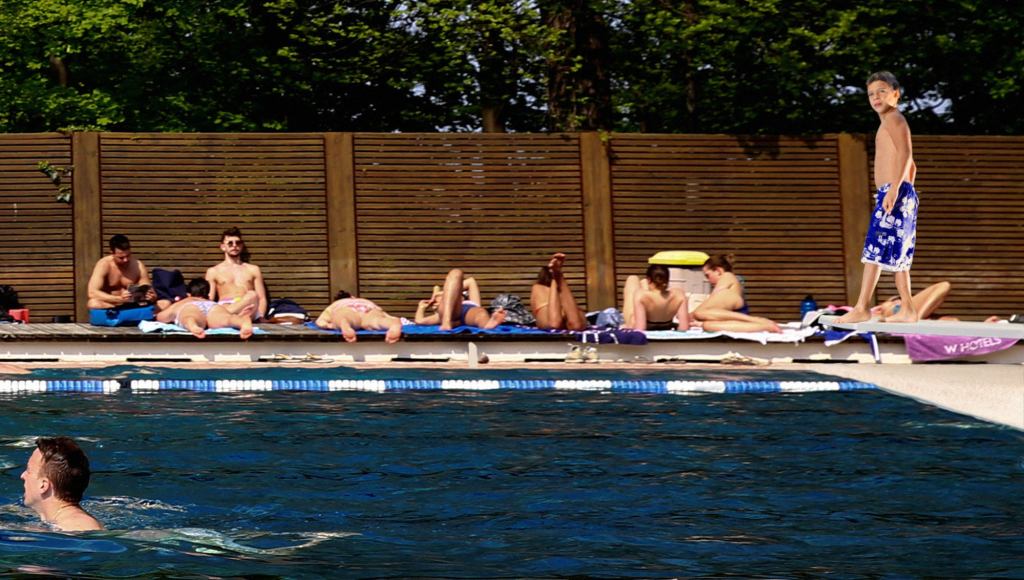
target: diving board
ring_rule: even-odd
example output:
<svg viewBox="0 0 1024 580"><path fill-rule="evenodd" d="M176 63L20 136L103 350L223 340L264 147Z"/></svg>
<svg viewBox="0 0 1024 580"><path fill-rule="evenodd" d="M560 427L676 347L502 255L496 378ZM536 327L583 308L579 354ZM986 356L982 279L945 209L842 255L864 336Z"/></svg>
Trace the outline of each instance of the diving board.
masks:
<svg viewBox="0 0 1024 580"><path fill-rule="evenodd" d="M925 320L914 323L900 323L884 322L878 319L855 323L838 323L839 316L823 315L819 320L822 325L829 328L862 332L883 333L897 335L912 334L938 336L979 337L1002 338L1024 340L1024 324L1006 323L988 323L963 321Z"/></svg>

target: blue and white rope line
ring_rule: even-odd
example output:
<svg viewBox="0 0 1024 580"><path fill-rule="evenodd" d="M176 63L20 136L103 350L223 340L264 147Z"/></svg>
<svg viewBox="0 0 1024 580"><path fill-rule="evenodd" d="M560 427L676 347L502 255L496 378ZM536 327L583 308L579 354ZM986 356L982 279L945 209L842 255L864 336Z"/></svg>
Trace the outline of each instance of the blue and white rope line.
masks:
<svg viewBox="0 0 1024 580"><path fill-rule="evenodd" d="M57 392L112 393L125 389L140 392L172 391L227 392L260 391L355 391L378 392L434 391L541 390L591 391L620 393L680 394L685 393L790 393L828 391L850 391L876 389L874 384L852 381L702 381L668 380L515 379L503 380L453 379L438 380L422 379L397 379L375 380L359 379L303 380L250 380L232 379L210 380L184 379L133 379L129 380L0 380L0 393L53 393Z"/></svg>

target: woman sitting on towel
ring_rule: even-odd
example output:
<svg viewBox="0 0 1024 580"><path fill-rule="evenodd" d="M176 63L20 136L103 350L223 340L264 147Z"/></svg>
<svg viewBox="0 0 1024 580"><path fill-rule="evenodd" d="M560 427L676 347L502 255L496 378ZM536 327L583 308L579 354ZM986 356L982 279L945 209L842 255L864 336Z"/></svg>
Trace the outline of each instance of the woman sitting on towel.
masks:
<svg viewBox="0 0 1024 580"><path fill-rule="evenodd" d="M432 298L420 301L414 320L417 325L439 325L440 330L445 331L461 325L474 326L484 329L492 329L501 324L506 318L506 312L499 307L492 315L483 307L479 287L475 279L471 277L466 278L461 270L453 269L447 274L443 289L435 286ZM432 308L433 314L427 314ZM467 295L464 300L463 293Z"/></svg>
<svg viewBox="0 0 1024 580"><path fill-rule="evenodd" d="M317 327L329 330L340 330L345 342L356 342L356 331L361 329L370 330L386 330L385 341L390 344L397 342L401 336L401 320L388 314L382 309L370 300L355 297L341 289L335 297L335 301L326 308L317 319L315 323Z"/></svg>
<svg viewBox="0 0 1024 580"><path fill-rule="evenodd" d="M705 330L712 331L741 332L782 332L778 325L767 318L751 316L748 313L741 282L732 271L732 256L716 255L709 258L703 266L703 271L708 280L713 286L712 292L705 301L690 314Z"/></svg>
<svg viewBox="0 0 1024 580"><path fill-rule="evenodd" d="M690 326L687 297L684 291L678 288L668 289L669 271L666 266L654 264L649 266L644 280L634 275L627 277L623 292L623 306L622 310L625 321L625 327L637 330L674 330L687 331Z"/></svg>
<svg viewBox="0 0 1024 580"><path fill-rule="evenodd" d="M562 270L566 256L562 253L555 253L547 265L542 267L531 290L530 305L537 322L537 327L543 329L554 329L579 331L587 326L585 313L579 308L564 277Z"/></svg>

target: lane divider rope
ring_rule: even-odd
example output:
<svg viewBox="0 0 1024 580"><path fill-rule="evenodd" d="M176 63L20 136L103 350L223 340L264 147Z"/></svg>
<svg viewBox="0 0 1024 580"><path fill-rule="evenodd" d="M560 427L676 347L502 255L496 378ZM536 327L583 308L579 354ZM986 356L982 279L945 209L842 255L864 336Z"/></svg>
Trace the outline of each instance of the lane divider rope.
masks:
<svg viewBox="0 0 1024 580"><path fill-rule="evenodd" d="M831 391L853 391L877 389L873 384L854 381L703 381L628 379L621 380L581 379L443 379L389 379L383 380L361 379L313 379L291 380L229 379L210 380L195 379L16 380L0 380L0 393L16 394L71 392L108 394L126 390L142 392L181 391L214 392L218 393L264 391L353 391L376 392L532 390L553 390L664 394L691 393L789 393Z"/></svg>

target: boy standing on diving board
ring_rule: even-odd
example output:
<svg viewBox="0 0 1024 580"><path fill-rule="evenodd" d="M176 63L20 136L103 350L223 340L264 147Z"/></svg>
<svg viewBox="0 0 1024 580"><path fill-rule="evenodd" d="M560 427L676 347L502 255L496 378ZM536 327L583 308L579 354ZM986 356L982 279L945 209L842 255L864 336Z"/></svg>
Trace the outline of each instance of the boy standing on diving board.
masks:
<svg viewBox="0 0 1024 580"><path fill-rule="evenodd" d="M910 271L916 240L918 197L913 185L916 175L916 168L912 154L911 134L906 120L897 107L901 92L899 83L891 72L883 71L872 74L867 80L867 93L870 105L880 117L880 123L875 142L874 178L877 189L876 200L862 254L863 274L859 297L853 310L839 318L839 322L853 323L871 319L870 305L882 270L893 272L895 282L900 298L901 309L883 320L887 322L916 322L919 317L912 301Z"/></svg>

